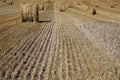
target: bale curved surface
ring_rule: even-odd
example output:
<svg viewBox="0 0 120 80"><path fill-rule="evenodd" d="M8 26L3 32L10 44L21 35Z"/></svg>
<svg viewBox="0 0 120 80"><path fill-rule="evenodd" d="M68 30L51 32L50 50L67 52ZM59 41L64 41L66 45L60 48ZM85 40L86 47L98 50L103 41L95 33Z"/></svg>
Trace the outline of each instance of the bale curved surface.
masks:
<svg viewBox="0 0 120 80"><path fill-rule="evenodd" d="M31 3L27 4L22 4L21 7L21 12L22 22L30 21L31 22L40 20L39 19L39 9L37 4L31 4L33 3L29 4Z"/></svg>
<svg viewBox="0 0 120 80"><path fill-rule="evenodd" d="M95 15L96 13L96 9L91 9L92 14Z"/></svg>
<svg viewBox="0 0 120 80"><path fill-rule="evenodd" d="M60 4L60 12L65 12L65 4Z"/></svg>

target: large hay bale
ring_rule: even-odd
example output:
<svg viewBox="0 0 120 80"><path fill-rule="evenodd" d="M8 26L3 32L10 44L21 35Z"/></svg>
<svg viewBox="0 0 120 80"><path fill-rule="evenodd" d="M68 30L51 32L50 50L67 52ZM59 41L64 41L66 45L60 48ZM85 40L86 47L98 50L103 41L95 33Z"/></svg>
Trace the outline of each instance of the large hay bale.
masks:
<svg viewBox="0 0 120 80"><path fill-rule="evenodd" d="M72 1L67 1L67 4L68 8L73 8Z"/></svg>
<svg viewBox="0 0 120 80"><path fill-rule="evenodd" d="M41 11L46 10L48 6L51 1L49 0L39 0L39 10Z"/></svg>
<svg viewBox="0 0 120 80"><path fill-rule="evenodd" d="M9 5L13 5L13 4L12 0L9 4Z"/></svg>
<svg viewBox="0 0 120 80"><path fill-rule="evenodd" d="M21 12L22 22L26 22L28 10L27 12L27 4L21 4Z"/></svg>
<svg viewBox="0 0 120 80"><path fill-rule="evenodd" d="M38 4L37 4L33 6L32 11L32 16L34 21L37 22L39 21L39 9Z"/></svg>
<svg viewBox="0 0 120 80"><path fill-rule="evenodd" d="M31 21L31 22L35 21L35 22L39 20L39 14L38 5L36 4L22 4L21 7L22 8L21 11L22 22Z"/></svg>
<svg viewBox="0 0 120 80"><path fill-rule="evenodd" d="M33 22L34 21L33 18L33 8L32 10L33 6L32 4L28 4L27 7L28 11L27 16L27 21L29 21Z"/></svg>
<svg viewBox="0 0 120 80"><path fill-rule="evenodd" d="M42 5L45 3L50 3L52 1L48 0L39 0L38 3Z"/></svg>
<svg viewBox="0 0 120 80"><path fill-rule="evenodd" d="M77 5L81 5L81 2L77 2Z"/></svg>
<svg viewBox="0 0 120 80"><path fill-rule="evenodd" d="M61 3L60 6L60 12L65 12L65 4Z"/></svg>
<svg viewBox="0 0 120 80"><path fill-rule="evenodd" d="M44 0L44 3L50 3L50 0Z"/></svg>
<svg viewBox="0 0 120 80"><path fill-rule="evenodd" d="M3 3L6 3L6 0L2 0Z"/></svg>
<svg viewBox="0 0 120 80"><path fill-rule="evenodd" d="M112 8L115 8L115 6L113 5L109 6Z"/></svg>
<svg viewBox="0 0 120 80"><path fill-rule="evenodd" d="M59 11L60 7L60 3L59 2L55 2L54 9L57 11Z"/></svg>
<svg viewBox="0 0 120 80"><path fill-rule="evenodd" d="M100 8L100 6L99 5L95 5L96 8Z"/></svg>
<svg viewBox="0 0 120 80"><path fill-rule="evenodd" d="M49 5L49 3L44 3L44 10L46 10Z"/></svg>
<svg viewBox="0 0 120 80"><path fill-rule="evenodd" d="M65 12L65 7L61 6L60 8L60 12Z"/></svg>
<svg viewBox="0 0 120 80"><path fill-rule="evenodd" d="M92 8L91 11L91 12L94 16L96 13L96 9Z"/></svg>
<svg viewBox="0 0 120 80"><path fill-rule="evenodd" d="M44 5L40 4L42 5L39 5L39 10L42 11L44 10Z"/></svg>

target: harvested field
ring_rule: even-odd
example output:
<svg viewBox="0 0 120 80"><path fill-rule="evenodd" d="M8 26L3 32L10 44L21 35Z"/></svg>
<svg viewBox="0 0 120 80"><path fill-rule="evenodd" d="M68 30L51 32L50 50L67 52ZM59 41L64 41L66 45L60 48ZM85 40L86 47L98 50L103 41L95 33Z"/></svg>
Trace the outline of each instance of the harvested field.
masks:
<svg viewBox="0 0 120 80"><path fill-rule="evenodd" d="M20 11L13 13L17 15L14 15L15 19L10 16L14 16L10 14L8 18L8 14L0 13L1 14L3 14L2 18L4 18L4 20L0 20L0 76L0 80L120 80L120 23L112 18L111 17L109 21L102 17L100 16L103 16L98 13L94 16L88 13L87 13L83 10L79 6L83 4L79 3L80 5L76 4L73 8L65 7L66 3L64 6L65 10L64 12L60 12L59 9L60 9L58 3L60 2L50 0L46 0L46 1L50 1L45 11L41 11L43 6L42 4L40 11L39 12L39 20L37 23L27 22L23 23L19 20L21 20L19 12ZM13 10L12 11L14 12L14 8L12 8ZM15 5L10 5L13 6Z"/></svg>

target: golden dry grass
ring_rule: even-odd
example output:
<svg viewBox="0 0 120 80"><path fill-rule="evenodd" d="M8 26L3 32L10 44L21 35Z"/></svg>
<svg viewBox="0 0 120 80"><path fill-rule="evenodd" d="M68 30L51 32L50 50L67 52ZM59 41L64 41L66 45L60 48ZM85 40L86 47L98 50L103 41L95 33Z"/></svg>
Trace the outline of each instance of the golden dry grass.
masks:
<svg viewBox="0 0 120 80"><path fill-rule="evenodd" d="M47 2L39 3L39 17L36 17L40 19L39 23L33 23L29 22L23 23L20 22L20 11L16 3L10 6L6 5L0 5L0 18L1 16L0 25L0 80L37 80L94 80L120 80L120 49L119 44L120 36L119 38L120 32L120 23L113 19L118 15L111 17L113 18L108 17L110 21L106 20L107 15L110 11L109 9L107 14L104 14L104 16L99 13L100 9L89 5L89 1L86 5L84 2L76 1L71 1L72 7L69 7L69 1L67 0L57 1L53 0L47 0ZM89 9L96 9L97 13L95 16L91 15L92 11ZM37 3L32 0L28 1L26 0L25 4L29 3L33 1L35 5ZM30 8L34 13L36 8ZM96 6L101 8L101 6L96 4ZM5 10L10 10L7 14ZM44 11L40 11L44 8L45 7ZM62 14L60 10L64 12ZM116 13L111 13L111 14L118 14ZM100 11L104 12L104 8L103 10ZM16 9L18 10L16 13ZM119 20L119 16L117 19Z"/></svg>
<svg viewBox="0 0 120 80"><path fill-rule="evenodd" d="M32 4L22 4L21 7L21 14L22 22L31 21L31 22L35 21L38 22L39 20L39 8L38 4L34 4L30 3Z"/></svg>

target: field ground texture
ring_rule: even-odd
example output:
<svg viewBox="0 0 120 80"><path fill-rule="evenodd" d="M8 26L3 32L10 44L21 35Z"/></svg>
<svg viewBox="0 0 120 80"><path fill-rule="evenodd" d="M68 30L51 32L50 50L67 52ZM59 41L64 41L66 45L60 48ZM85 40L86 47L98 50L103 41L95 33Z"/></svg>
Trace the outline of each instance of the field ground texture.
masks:
<svg viewBox="0 0 120 80"><path fill-rule="evenodd" d="M66 9L65 12L59 12L57 5L60 2L54 1L51 2L45 11L40 11L40 22L36 23L35 22L31 23L32 22L21 23L19 13L20 13L18 4L22 2L18 0L12 5L3 4L1 1L0 6L0 80L120 80L120 21L120 10L118 9L120 6L120 1L109 2L109 5L104 5L107 2L97 2L93 4L92 2L81 2L82 6L92 6L97 4L101 7L97 9L99 13L95 15L92 15L86 12L85 12L84 8L79 5L74 6L76 7ZM114 9L108 6L112 5L112 3L117 5Z"/></svg>

